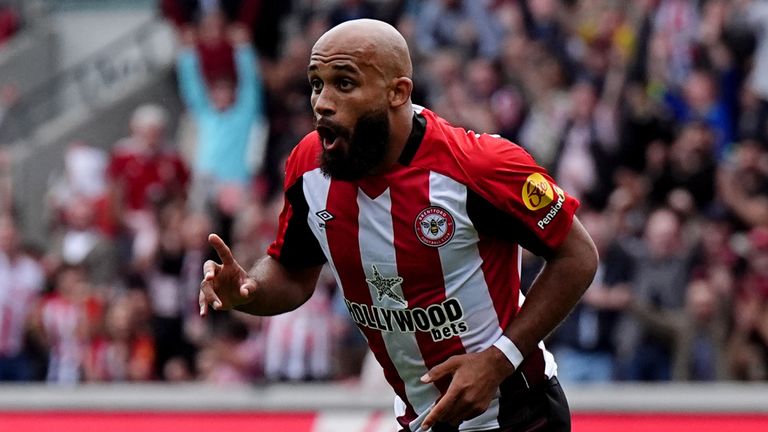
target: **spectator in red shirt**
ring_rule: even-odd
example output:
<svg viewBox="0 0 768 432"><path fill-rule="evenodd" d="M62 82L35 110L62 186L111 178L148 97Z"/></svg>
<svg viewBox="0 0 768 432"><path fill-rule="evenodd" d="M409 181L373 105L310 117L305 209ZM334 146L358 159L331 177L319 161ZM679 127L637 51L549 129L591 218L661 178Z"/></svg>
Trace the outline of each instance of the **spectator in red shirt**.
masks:
<svg viewBox="0 0 768 432"><path fill-rule="evenodd" d="M18 30L19 26L19 18L18 14L11 6L0 3L0 46L4 45Z"/></svg>
<svg viewBox="0 0 768 432"><path fill-rule="evenodd" d="M157 245L157 231L155 209L162 203L184 198L189 178L189 170L176 150L168 147L165 142L167 115L163 108L153 105L143 105L135 110L131 119L131 135L118 141L114 147L107 170L112 207L132 236L132 257L134 264L140 264L153 255Z"/></svg>

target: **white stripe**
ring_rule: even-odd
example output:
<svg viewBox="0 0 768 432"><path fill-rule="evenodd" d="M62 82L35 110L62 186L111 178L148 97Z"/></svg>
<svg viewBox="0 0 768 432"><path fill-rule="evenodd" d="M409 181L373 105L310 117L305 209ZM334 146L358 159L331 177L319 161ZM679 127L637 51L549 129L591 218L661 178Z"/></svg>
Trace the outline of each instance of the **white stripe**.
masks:
<svg viewBox="0 0 768 432"><path fill-rule="evenodd" d="M328 261L328 264L337 282L337 286L343 291L343 287L336 270L330 252L327 238L324 227L324 221L315 213L326 209L331 182L322 172L320 168L315 169L307 172L303 175L303 195L307 202L309 210L307 216L307 223L313 233L317 239L322 250Z"/></svg>
<svg viewBox="0 0 768 432"><path fill-rule="evenodd" d="M373 273L372 268L374 264L383 277L394 277L398 275L395 250L393 225L391 213L391 201L390 190L388 189L374 200L370 199L362 190L358 190L359 222L359 239L361 259L366 276L371 279ZM399 375L404 380L406 397L417 413L425 413L439 396L439 391L434 386L418 384L420 377L428 371L420 354L420 350L414 333L381 331L388 354L398 353L398 356L391 359ZM368 284L373 305L391 309L404 308L401 304L385 296L379 301L377 291ZM402 289L396 286L393 291L402 296ZM425 414L413 422L419 425Z"/></svg>
<svg viewBox="0 0 768 432"><path fill-rule="evenodd" d="M468 216L466 207L467 191L466 186L438 173L430 172L430 200L432 205L446 209L454 218L454 236L448 244L438 249L444 277L447 298L456 298L461 304L468 331L460 336L462 342L467 352L477 352L487 349L500 337L502 333L486 281L482 271L482 259L477 246L479 236ZM499 427L497 420L499 407L497 394L488 410L483 414L462 424L459 430L479 430Z"/></svg>

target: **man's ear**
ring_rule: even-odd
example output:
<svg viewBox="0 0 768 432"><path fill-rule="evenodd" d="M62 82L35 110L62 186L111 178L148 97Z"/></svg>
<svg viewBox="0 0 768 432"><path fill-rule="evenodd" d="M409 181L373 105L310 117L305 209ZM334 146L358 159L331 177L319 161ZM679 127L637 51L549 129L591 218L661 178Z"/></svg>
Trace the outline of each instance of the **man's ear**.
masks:
<svg viewBox="0 0 768 432"><path fill-rule="evenodd" d="M392 83L388 95L390 107L395 108L403 105L409 101L410 99L413 88L413 83L411 79L407 77L400 77L392 80Z"/></svg>

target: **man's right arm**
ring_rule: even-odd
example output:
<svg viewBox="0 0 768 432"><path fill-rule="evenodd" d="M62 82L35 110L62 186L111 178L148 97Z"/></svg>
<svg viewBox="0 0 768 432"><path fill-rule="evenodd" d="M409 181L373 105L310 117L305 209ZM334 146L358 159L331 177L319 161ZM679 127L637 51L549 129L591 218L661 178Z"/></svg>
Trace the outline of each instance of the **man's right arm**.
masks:
<svg viewBox="0 0 768 432"><path fill-rule="evenodd" d="M255 289L251 297L251 302L237 307L237 310L255 315L268 316L280 314L296 309L307 301L313 294L322 266L317 266L305 268L288 269L277 260L267 254L255 264L250 273L248 278L254 281Z"/></svg>
<svg viewBox="0 0 768 432"><path fill-rule="evenodd" d="M298 268L289 268L273 257L267 256L258 261L249 274L238 264L229 248L219 236L211 234L208 241L220 257L220 264L210 260L203 265L204 277L200 287L199 302L201 315L205 316L211 306L214 310L227 310L234 309L255 315L275 315L296 309L310 298L314 290L322 265L317 265Z"/></svg>

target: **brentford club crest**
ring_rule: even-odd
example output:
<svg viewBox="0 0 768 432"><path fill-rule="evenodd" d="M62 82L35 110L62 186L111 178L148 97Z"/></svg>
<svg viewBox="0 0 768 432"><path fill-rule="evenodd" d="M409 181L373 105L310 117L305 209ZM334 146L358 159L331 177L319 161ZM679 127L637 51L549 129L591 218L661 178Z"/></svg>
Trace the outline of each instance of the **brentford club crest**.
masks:
<svg viewBox="0 0 768 432"><path fill-rule="evenodd" d="M424 244L431 247L441 247L450 241L454 234L455 226L453 216L447 211L441 207L434 206L426 208L419 213L415 221L415 229L418 239Z"/></svg>

